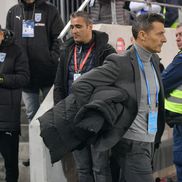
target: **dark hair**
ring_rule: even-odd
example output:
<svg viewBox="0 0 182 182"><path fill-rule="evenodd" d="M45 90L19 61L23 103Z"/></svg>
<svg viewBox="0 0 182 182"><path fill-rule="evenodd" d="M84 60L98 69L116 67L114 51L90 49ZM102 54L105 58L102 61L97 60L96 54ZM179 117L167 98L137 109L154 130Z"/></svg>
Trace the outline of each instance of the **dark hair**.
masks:
<svg viewBox="0 0 182 182"><path fill-rule="evenodd" d="M132 33L134 38L137 39L139 31L144 30L146 32L152 29L152 23L155 22L159 22L163 24L164 24L165 21L162 15L154 13L144 13L146 14L142 14L136 17L137 18L133 21L132 28Z"/></svg>
<svg viewBox="0 0 182 182"><path fill-rule="evenodd" d="M71 18L81 17L84 18L85 22L89 24L92 24L93 23L92 20L91 16L86 12L84 11L79 11L72 13L70 17Z"/></svg>

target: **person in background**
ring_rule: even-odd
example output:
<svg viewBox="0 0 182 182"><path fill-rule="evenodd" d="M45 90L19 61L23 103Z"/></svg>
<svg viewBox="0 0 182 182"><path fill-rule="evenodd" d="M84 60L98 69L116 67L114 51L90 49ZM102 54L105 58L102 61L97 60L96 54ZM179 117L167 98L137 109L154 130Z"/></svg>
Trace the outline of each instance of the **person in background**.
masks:
<svg viewBox="0 0 182 182"><path fill-rule="evenodd" d="M76 103L81 107L89 102L94 89L103 86L112 86L123 89L128 93L128 99L125 103L123 111L117 125L118 127L113 135L113 140L120 141L112 148L112 155L116 160L120 167L120 173L118 181L121 182L153 182L152 161L154 153L154 149L158 148L161 141L161 137L163 133L165 125L164 96L163 86L159 66L160 58L155 54L160 52L162 46L166 41L163 17L158 14L152 13L150 14L145 14L139 15L133 23L132 28L132 32L135 42L132 48L120 55L114 54L107 56L102 66L95 68L81 76L73 83L72 88L73 93L76 99Z"/></svg>
<svg viewBox="0 0 182 182"><path fill-rule="evenodd" d="M129 7L131 12L135 13L136 15L137 16L144 13L160 13L161 11L161 7L158 5L153 4L149 4L141 2L130 2L130 3Z"/></svg>
<svg viewBox="0 0 182 182"><path fill-rule="evenodd" d="M71 15L71 25L70 25L72 37L65 42L61 47L60 61L57 72L56 77L54 84L54 104L67 97L72 91L72 83L82 75L89 71L93 68L101 65L106 57L112 53L116 52L112 46L108 44L108 36L106 33L92 30L93 27L92 20L87 12L82 11L78 11ZM77 150L73 152L74 159L76 164L76 168L78 173L79 182L111 182L112 179L111 176L109 156L109 151L103 152L96 152L92 146L89 146L81 150Z"/></svg>
<svg viewBox="0 0 182 182"><path fill-rule="evenodd" d="M166 7L165 10L165 27L176 27L178 19L179 14L178 12L178 8L170 7ZM166 2L164 3L175 5L182 5L182 1L180 0L163 0Z"/></svg>
<svg viewBox="0 0 182 182"><path fill-rule="evenodd" d="M164 7L166 6L163 6L161 12L164 14L165 18L165 27L169 27L176 28L176 27L178 24L178 18L179 14L178 12L178 8L168 6ZM155 0L159 3L165 3L169 5L180 5L180 6L182 5L182 1L180 0Z"/></svg>
<svg viewBox="0 0 182 182"><path fill-rule="evenodd" d="M92 18L94 24L102 23L107 24L116 24L127 25L131 24L130 19L130 15L128 7L129 6L127 1L123 0L116 0L115 2L110 0L92 0L90 4L90 14Z"/></svg>
<svg viewBox="0 0 182 182"><path fill-rule="evenodd" d="M46 0L20 0L18 4L12 7L8 12L7 16L6 27L14 32L15 36L16 42L23 47L24 51L28 57L30 69L30 81L28 85L23 89L23 100L26 108L26 112L29 122L32 120L40 105L40 92L44 99L53 84L55 77L56 72L59 58L59 48L60 42L57 38L63 28L63 24L61 19L55 6L51 4ZM26 166L30 165L29 164L29 160L22 163Z"/></svg>
<svg viewBox="0 0 182 182"><path fill-rule="evenodd" d="M5 178L6 182L18 182L19 171L18 168L19 139L20 131L20 115L22 87L27 86L29 79L29 73L28 60L26 56L20 47L14 42L13 33L6 29L1 29L0 25L0 152L3 158L6 172L6 176Z"/></svg>
<svg viewBox="0 0 182 182"><path fill-rule="evenodd" d="M165 100L165 106L167 117L168 122L171 127L173 127L173 160L176 167L178 181L181 182L182 180L182 70L182 24L179 24L176 29L176 42L179 49L179 53L175 56L173 60L163 72L162 75L166 99Z"/></svg>

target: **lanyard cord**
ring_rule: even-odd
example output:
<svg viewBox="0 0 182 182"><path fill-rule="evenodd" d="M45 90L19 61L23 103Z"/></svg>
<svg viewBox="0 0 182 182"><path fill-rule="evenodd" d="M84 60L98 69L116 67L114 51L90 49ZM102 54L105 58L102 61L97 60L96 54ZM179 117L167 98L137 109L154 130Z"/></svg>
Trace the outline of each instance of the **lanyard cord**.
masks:
<svg viewBox="0 0 182 182"><path fill-rule="evenodd" d="M78 70L78 66L77 63L78 65L77 60L77 49L75 44L74 51L74 67L75 73L77 73L82 70L91 52L95 43L92 43L92 44L86 54L83 60L80 64L79 68Z"/></svg>
<svg viewBox="0 0 182 182"><path fill-rule="evenodd" d="M151 102L150 87L149 82L147 78L145 73L144 66L138 53L135 47L135 52L137 57L138 65L139 63L139 68L140 68L142 72L146 83L147 91L147 96L148 104L151 110ZM156 108L158 105L158 96L159 90L157 84L157 78L153 64L151 62L151 64L154 74L156 89Z"/></svg>
<svg viewBox="0 0 182 182"><path fill-rule="evenodd" d="M31 20L33 20L35 12L35 2L33 8L32 16ZM26 20L25 15L25 11L23 5L22 8L23 19Z"/></svg>

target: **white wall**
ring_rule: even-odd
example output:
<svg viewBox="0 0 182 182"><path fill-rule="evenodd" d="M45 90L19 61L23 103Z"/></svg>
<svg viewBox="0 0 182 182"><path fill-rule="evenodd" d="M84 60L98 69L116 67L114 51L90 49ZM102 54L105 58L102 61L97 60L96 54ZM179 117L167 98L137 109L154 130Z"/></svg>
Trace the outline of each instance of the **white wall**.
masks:
<svg viewBox="0 0 182 182"><path fill-rule="evenodd" d="M0 0L0 23L3 28L5 27L6 21L6 16L9 9L11 7L17 3L19 1L17 0Z"/></svg>

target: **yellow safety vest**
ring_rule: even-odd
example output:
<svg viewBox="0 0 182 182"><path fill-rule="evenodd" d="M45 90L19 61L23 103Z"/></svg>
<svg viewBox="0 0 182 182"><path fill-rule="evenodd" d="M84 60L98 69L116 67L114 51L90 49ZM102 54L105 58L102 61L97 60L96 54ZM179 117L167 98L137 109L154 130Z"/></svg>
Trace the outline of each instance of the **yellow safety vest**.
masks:
<svg viewBox="0 0 182 182"><path fill-rule="evenodd" d="M169 97L165 99L165 109L170 111L173 112L180 114L182 114L182 85L178 87L178 88L171 92Z"/></svg>

